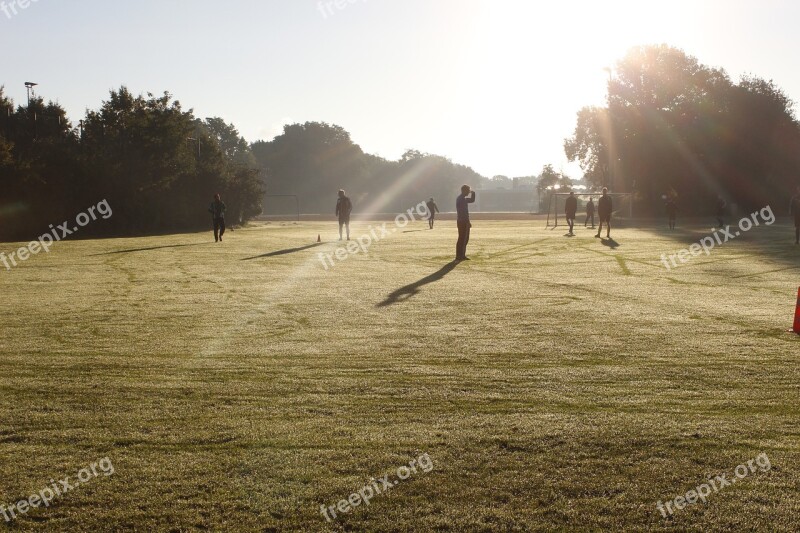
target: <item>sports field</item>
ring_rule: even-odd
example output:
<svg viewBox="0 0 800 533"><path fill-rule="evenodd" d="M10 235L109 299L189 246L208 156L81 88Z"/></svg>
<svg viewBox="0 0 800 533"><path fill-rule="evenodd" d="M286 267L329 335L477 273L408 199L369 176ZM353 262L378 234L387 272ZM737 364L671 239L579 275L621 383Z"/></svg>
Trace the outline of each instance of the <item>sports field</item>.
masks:
<svg viewBox="0 0 800 533"><path fill-rule="evenodd" d="M527 531L555 530L796 531L800 526L800 337L789 333L795 311L800 255L788 225L761 226L670 271L660 260L710 234L708 225L670 232L657 228L615 230L607 242L580 226L574 239L532 221L474 221L469 262L454 264L456 224L443 220L433 232L422 221L388 233L368 249L324 267L317 254L336 254L335 223L261 223L229 234L217 245L209 233L145 238L61 242L0 276L3 304L0 386L0 503L8 507L70 476L73 487L44 506L21 513L6 528L11 531ZM728 477L705 500L677 509L673 500L719 476ZM354 225L354 238L369 233L368 222ZM673 502L666 519L657 502ZM77 473L97 463L93 476Z"/></svg>

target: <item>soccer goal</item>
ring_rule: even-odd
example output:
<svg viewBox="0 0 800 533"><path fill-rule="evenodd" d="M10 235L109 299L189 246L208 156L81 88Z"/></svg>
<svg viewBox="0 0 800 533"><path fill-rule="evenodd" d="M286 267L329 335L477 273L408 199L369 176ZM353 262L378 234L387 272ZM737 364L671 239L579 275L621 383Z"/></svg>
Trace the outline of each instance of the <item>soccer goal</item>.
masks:
<svg viewBox="0 0 800 533"><path fill-rule="evenodd" d="M547 228L554 228L558 227L560 221L566 225L565 210L566 201L570 194L568 193L553 193L550 197L548 205L548 209ZM622 217L630 219L633 215L633 195L630 193L607 193L612 200L612 216L615 218ZM575 192L575 196L578 200L578 219L585 218L586 206L591 198L594 200L595 208L595 220L599 222L599 218L597 208L599 199L603 195L600 193L581 193Z"/></svg>

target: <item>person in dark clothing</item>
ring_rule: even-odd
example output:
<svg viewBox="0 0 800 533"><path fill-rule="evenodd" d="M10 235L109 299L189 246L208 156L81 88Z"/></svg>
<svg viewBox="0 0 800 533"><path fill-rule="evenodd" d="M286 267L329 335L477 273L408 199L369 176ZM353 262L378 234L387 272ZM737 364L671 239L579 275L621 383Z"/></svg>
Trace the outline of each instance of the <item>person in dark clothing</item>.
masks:
<svg viewBox="0 0 800 533"><path fill-rule="evenodd" d="M225 222L225 218L226 205L221 200L220 194L216 194L213 201L210 205L208 211L212 214L215 242L221 242L226 229Z"/></svg>
<svg viewBox="0 0 800 533"><path fill-rule="evenodd" d="M796 194L793 198L791 202L791 214L794 216L794 220L796 232L796 245L800 245L800 185L798 185L796 190Z"/></svg>
<svg viewBox="0 0 800 533"><path fill-rule="evenodd" d="M466 249L470 238L471 224L469 216L469 209L468 204L476 202L475 192L467 184L461 187L461 195L458 196L456 204L457 215L458 237L456 255L456 261L469 260L466 256Z"/></svg>
<svg viewBox="0 0 800 533"><path fill-rule="evenodd" d="M603 225L605 222L607 229L607 238L610 239L611 219L613 208L612 198L608 194L608 189L603 187L602 196L598 202L598 211L600 222L596 237L600 237L603 229Z"/></svg>
<svg viewBox="0 0 800 533"><path fill-rule="evenodd" d="M347 241L350 241L350 218L352 210L352 202L346 195L344 190L339 190L338 194L338 198L336 206L336 214L338 218L339 224L340 241L343 240L343 229L346 228Z"/></svg>
<svg viewBox="0 0 800 533"><path fill-rule="evenodd" d="M578 204L577 198L575 196L574 192L570 192L570 196L566 199L565 211L567 222L569 226L569 235L574 237L574 228L575 220L577 212Z"/></svg>
<svg viewBox="0 0 800 533"><path fill-rule="evenodd" d="M590 198L589 202L586 207L586 215L585 226L586 228L591 217L592 225L592 229L596 228L595 227L595 205L592 198Z"/></svg>
<svg viewBox="0 0 800 533"><path fill-rule="evenodd" d="M721 197L723 196L718 196L716 204L716 214L718 223L720 228L722 228L725 226L724 219L726 212L727 205L726 201Z"/></svg>
<svg viewBox="0 0 800 533"><path fill-rule="evenodd" d="M677 207L676 202L674 197L668 197L666 204L666 211L668 216L669 222L669 226L670 230L675 230L676 223Z"/></svg>
<svg viewBox="0 0 800 533"><path fill-rule="evenodd" d="M438 207L434 200L434 198L430 198L430 200L426 204L429 216L429 226L431 230L434 228L435 215L440 212Z"/></svg>

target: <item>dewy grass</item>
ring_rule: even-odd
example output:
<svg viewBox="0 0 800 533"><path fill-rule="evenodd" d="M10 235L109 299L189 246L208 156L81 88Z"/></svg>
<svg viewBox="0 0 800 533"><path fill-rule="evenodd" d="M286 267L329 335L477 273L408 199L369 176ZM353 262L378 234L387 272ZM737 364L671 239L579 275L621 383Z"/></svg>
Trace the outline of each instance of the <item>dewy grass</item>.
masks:
<svg viewBox="0 0 800 533"><path fill-rule="evenodd" d="M3 302L0 386L0 502L16 502L43 488L54 475L75 472L100 457L112 457L115 473L15 519L16 531L330 531L723 530L797 530L800 442L797 438L800 337L788 334L796 304L798 257L791 228L779 223L752 233L668 273L659 262L660 253L696 242L708 228L681 231L677 237L653 230L614 229L615 248L580 228L570 240L536 222L475 220L469 261L448 267L455 254L456 224L444 220L432 231L421 221L379 243L326 272L316 256L338 247L336 223L261 224L233 233L218 247L208 233L135 239L64 241L47 253L0 274ZM762 453L767 454L773 467L666 518L655 506ZM329 522L319 511L426 453L437 466ZM368 231L365 223L353 225L355 235ZM320 232L325 243L310 247Z"/></svg>

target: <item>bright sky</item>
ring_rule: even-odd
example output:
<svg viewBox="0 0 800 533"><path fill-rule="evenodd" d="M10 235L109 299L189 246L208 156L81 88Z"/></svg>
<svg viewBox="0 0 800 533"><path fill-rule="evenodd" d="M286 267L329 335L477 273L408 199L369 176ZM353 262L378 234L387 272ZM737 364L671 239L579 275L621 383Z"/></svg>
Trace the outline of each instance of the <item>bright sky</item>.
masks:
<svg viewBox="0 0 800 533"><path fill-rule="evenodd" d="M1 83L18 104L25 101L24 81L39 82L38 94L59 101L76 124L87 108L96 109L112 89L124 84L136 93L169 91L200 117L219 116L236 125L248 141L273 138L286 122L325 121L343 126L365 151L396 160L408 148L444 155L487 176L538 174L548 162L578 178L581 172L563 156L563 139L573 133L576 113L582 106L604 103L607 75L605 71L633 45L667 43L681 48L707 65L725 68L734 79L747 72L773 80L793 98L800 100L800 71L798 67L800 2L789 0L674 0L657 2L618 0L336 0L292 0L32 0L24 9L25 0L0 0Z"/></svg>

